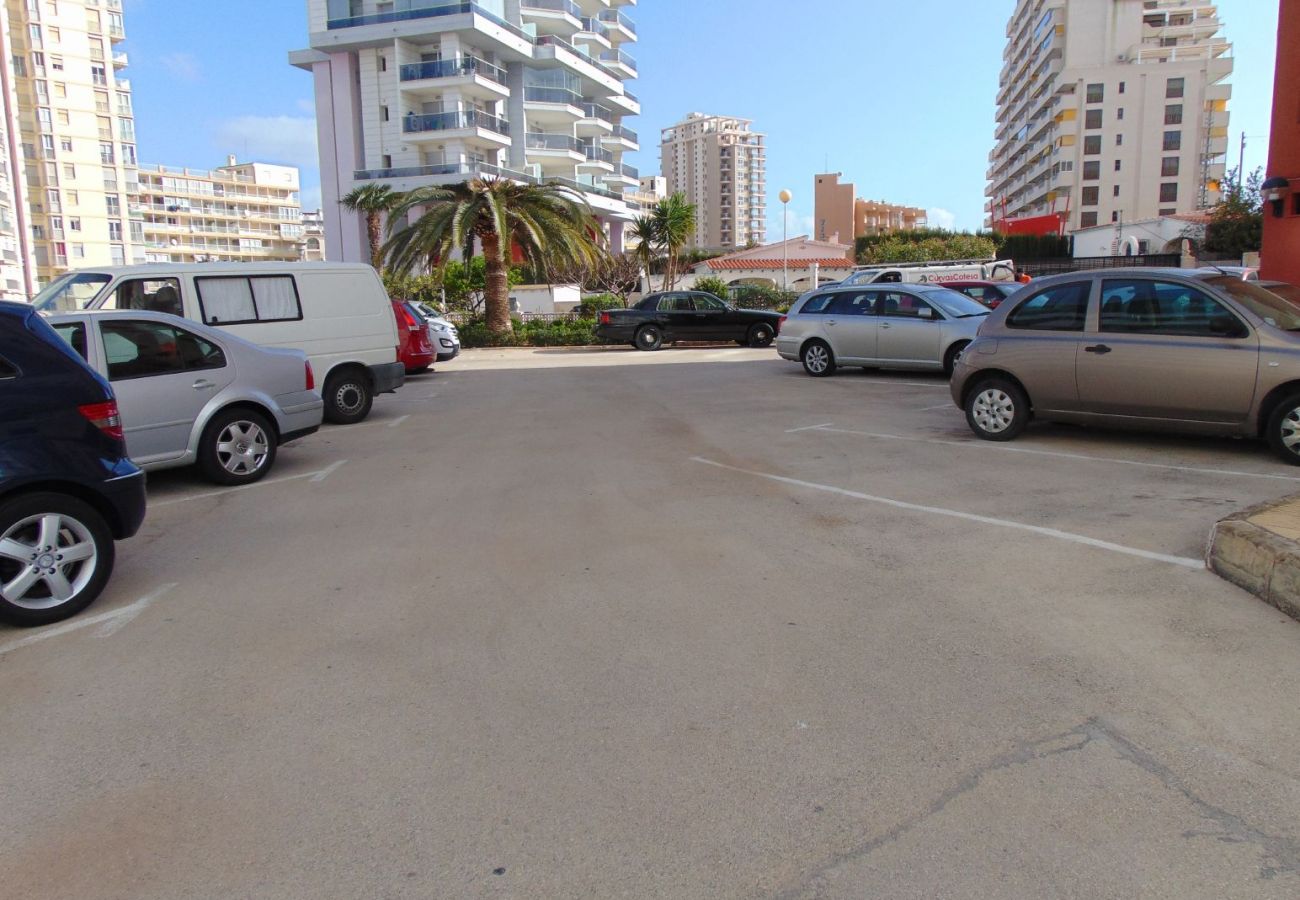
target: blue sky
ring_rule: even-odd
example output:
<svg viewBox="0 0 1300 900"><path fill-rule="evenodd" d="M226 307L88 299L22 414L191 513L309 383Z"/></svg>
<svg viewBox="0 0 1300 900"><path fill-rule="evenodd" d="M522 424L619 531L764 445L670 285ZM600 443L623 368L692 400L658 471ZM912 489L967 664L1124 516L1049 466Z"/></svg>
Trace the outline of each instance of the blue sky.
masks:
<svg viewBox="0 0 1300 900"><path fill-rule="evenodd" d="M642 78L630 87L642 100L643 114L629 124L641 134L643 150L628 160L645 174L658 171L658 132L692 110L742 116L768 135L769 239L780 239L781 206L775 195L786 186L796 195L790 207L790 234L811 231L813 174L841 170L862 196L929 208L933 224L975 229L981 224L988 151L992 148L994 101L1011 0L913 0L902 4L868 0L818 0L800 5L772 0L644 0L629 11L637 21L640 42L632 47ZM126 20L141 162L207 168L223 163L227 154L302 166L305 205L319 202L311 76L286 64L287 52L307 45L305 0L227 0L220 4L176 3L172 0L125 0ZM1247 170L1266 163L1278 5L1276 0L1220 0L1219 7L1236 54L1231 127L1232 166L1240 133L1248 134Z"/></svg>

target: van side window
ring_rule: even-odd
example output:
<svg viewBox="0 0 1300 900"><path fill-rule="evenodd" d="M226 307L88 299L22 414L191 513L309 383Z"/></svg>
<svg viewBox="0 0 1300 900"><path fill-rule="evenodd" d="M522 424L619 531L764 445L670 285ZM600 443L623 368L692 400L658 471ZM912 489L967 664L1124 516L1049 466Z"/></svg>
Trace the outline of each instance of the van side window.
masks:
<svg viewBox="0 0 1300 900"><path fill-rule="evenodd" d="M195 279L198 292L203 321L208 324L219 325L298 320L302 319L301 307L294 278L286 276L223 277L201 277Z"/></svg>
<svg viewBox="0 0 1300 900"><path fill-rule="evenodd" d="M120 283L112 295L103 303L103 309L138 310L167 313L178 316L183 316L179 282L176 278L160 278L156 279L132 279Z"/></svg>

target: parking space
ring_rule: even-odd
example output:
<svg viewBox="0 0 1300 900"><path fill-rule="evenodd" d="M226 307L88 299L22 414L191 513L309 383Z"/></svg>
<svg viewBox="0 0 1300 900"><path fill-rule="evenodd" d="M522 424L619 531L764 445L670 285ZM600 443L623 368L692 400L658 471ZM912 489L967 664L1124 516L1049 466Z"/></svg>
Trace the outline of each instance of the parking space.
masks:
<svg viewBox="0 0 1300 900"><path fill-rule="evenodd" d="M1294 897L1300 880L1300 717L1292 716L1298 624L1203 570L1199 562L1211 522L1229 511L1296 490L1300 476L1253 443L1037 427L1009 446L975 441L939 376L856 371L814 380L768 351L709 349L472 352L380 400L363 427L330 428L285 448L271 478L243 490L216 490L185 471L152 476L150 515L140 536L122 545L114 584L72 631L0 632L0 734L6 735L0 830L13 836L0 860L0 880L14 896L769 897L937 896L957 882L968 897L1059 895L1063 878L1099 896Z"/></svg>

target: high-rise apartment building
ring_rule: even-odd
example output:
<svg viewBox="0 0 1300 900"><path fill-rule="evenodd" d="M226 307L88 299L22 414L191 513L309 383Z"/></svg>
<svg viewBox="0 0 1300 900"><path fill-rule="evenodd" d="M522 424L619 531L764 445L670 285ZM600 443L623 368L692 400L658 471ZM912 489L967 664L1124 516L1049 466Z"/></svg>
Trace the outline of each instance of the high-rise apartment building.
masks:
<svg viewBox="0 0 1300 900"><path fill-rule="evenodd" d="M239 163L232 155L225 166L209 171L159 166L139 169L139 194L131 198L131 213L143 217L143 244L147 262L200 262L296 261L303 258L304 232L298 168L262 163Z"/></svg>
<svg viewBox="0 0 1300 900"><path fill-rule="evenodd" d="M637 26L622 9L636 0L349 0L308 0L310 49L291 54L290 61L314 74L328 254L332 260L368 261L363 217L342 210L337 200L358 185L378 182L402 191L423 185L453 183L477 176L503 177L523 182L556 181L580 193L607 228L613 248L621 250L623 229L635 213L624 192L639 187L638 171L623 162L624 152L639 150L638 135L625 124L641 108L623 84L637 75L637 64L626 48L636 40Z"/></svg>
<svg viewBox="0 0 1300 900"><path fill-rule="evenodd" d="M10 200L19 264L25 260L22 293L29 293L66 269L89 265L122 264L139 260L140 223L128 214L128 195L135 193L137 157L130 83L119 76L127 64L127 54L118 48L125 37L121 0L5 0L4 48L8 58L2 85L7 127L8 166L12 173ZM7 291L12 277L0 274Z"/></svg>
<svg viewBox="0 0 1300 900"><path fill-rule="evenodd" d="M988 166L987 223L1038 217L1058 217L1066 230L1195 210L1216 203L1225 170L1230 86L1224 83L1232 71L1231 46L1221 35L1221 23L1214 3L1185 0L1019 0L1009 22L997 103L996 145Z"/></svg>
<svg viewBox="0 0 1300 900"><path fill-rule="evenodd" d="M684 120L661 133L661 172L666 180L669 194L682 192L696 208L696 231L690 246L714 249L733 249L766 242L766 170L765 135L752 131L750 120L691 112Z"/></svg>
<svg viewBox="0 0 1300 900"><path fill-rule="evenodd" d="M892 231L914 230L926 227L928 220L926 210L889 203L885 201L869 201L858 198L853 183L839 183L840 173L817 174L814 179L814 209L815 239L822 241L852 243L856 238Z"/></svg>

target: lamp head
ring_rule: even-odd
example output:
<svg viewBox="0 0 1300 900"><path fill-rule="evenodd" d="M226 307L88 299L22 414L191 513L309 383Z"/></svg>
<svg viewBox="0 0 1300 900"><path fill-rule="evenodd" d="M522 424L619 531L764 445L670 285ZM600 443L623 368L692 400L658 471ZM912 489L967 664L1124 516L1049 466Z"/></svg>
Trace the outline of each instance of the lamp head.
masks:
<svg viewBox="0 0 1300 900"><path fill-rule="evenodd" d="M782 203L789 203L793 198L792 193L787 189L783 189L779 194L779 198Z"/></svg>

